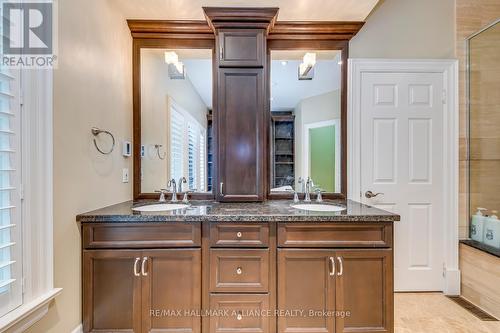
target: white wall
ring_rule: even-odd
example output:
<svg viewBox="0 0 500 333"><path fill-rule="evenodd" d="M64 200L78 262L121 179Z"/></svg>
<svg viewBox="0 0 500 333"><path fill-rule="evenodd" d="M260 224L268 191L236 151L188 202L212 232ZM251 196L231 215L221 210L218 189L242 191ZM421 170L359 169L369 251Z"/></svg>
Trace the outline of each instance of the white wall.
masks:
<svg viewBox="0 0 500 333"><path fill-rule="evenodd" d="M169 128L170 118L168 98L172 99L195 119L205 129L207 125L207 107L187 76L185 80L171 80L168 75L168 69L161 52L155 49L147 49L141 51L141 108L142 142L146 147L146 155L142 160L143 178L141 188L142 192L153 192L161 188L166 188L167 182L170 177L170 166L169 141L170 133ZM163 145L161 152L167 152L165 159L160 160L152 145L159 144Z"/></svg>
<svg viewBox="0 0 500 333"><path fill-rule="evenodd" d="M28 332L37 333L68 333L81 323L81 247L79 227L75 220L76 214L132 199L132 185L121 183L122 168L127 167L132 175L132 158L124 159L121 155L120 141L132 138L132 64L131 57L132 41L125 19L109 6L108 0L59 0L59 68L54 71L54 263L54 285L64 289L51 306L47 315ZM111 155L105 156L98 154L93 145L90 129L94 125L111 131L117 139L117 147Z"/></svg>
<svg viewBox="0 0 500 333"><path fill-rule="evenodd" d="M304 135L303 130L305 125L318 122L336 119L340 119L340 90L335 90L330 92L301 100L294 110L295 114L295 173L296 189L300 189L297 183L299 177L306 178L310 175L304 175L303 166L303 158L305 158L302 153L304 139L303 136Z"/></svg>
<svg viewBox="0 0 500 333"><path fill-rule="evenodd" d="M365 24L361 30L350 42L349 57L354 58L455 58L455 0L381 0L366 20Z"/></svg>

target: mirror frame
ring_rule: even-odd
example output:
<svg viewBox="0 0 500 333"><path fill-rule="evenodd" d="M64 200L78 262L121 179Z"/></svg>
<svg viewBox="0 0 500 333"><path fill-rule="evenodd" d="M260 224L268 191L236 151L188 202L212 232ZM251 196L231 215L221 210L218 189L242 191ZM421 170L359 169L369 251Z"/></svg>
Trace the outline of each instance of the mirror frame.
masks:
<svg viewBox="0 0 500 333"><path fill-rule="evenodd" d="M212 31L204 21L153 21L129 20L128 24L133 37L133 152L133 196L134 200L148 199L158 199L159 193L143 193L141 189L141 159L140 155L142 131L141 125L141 49L212 49L212 66L213 76L212 89L213 103L212 110L216 109L215 87L216 83L215 68L215 37ZM189 194L189 199L194 200L212 200L216 198L212 188L212 192L197 192ZM214 145L217 140L214 132Z"/></svg>
<svg viewBox="0 0 500 333"><path fill-rule="evenodd" d="M271 52L275 50L333 50L340 51L342 64L341 73L341 101L340 105L341 123L341 152L340 156L341 160L341 191L337 193L330 192L322 193L323 198L328 199L347 199L347 78L348 68L347 64L348 56L348 40L330 40L302 39L282 38L268 40L267 55L268 64L271 64ZM293 194L289 193L271 193L272 173L272 162L270 145L271 145L269 137L267 144L269 148L267 151L268 164L267 195L268 199L273 200L293 199ZM266 121L269 127L271 126L270 97L271 95L270 79L271 71L271 65L269 65L267 71L267 93L268 95L266 109L267 110ZM298 193L300 199L303 200L304 194ZM311 198L315 198L315 194L311 193Z"/></svg>
<svg viewBox="0 0 500 333"><path fill-rule="evenodd" d="M207 22L202 20L174 20L170 21L158 20L127 20L133 39L133 150L133 200L158 199L158 193L142 193L140 171L141 160L140 155L135 153L140 151L141 141L141 86L140 77L141 71L140 52L141 48L187 48L212 49L213 73L213 117L216 118L217 106L217 79L215 63L215 36L214 32ZM289 21L283 22L277 21L270 30L266 40L267 44L267 59L269 64L271 50L303 50L307 49L328 50L340 50L343 64L341 74L341 139L342 143L341 156L341 193L326 193L322 196L327 199L347 199L347 78L348 68L347 64L349 40L362 28L365 22L354 22ZM266 148L263 156L267 166L266 171L267 175L263 175L266 195L266 199L270 200L279 199L292 199L292 194L270 193L271 175L270 154L271 150L269 138L269 132L266 128L265 134ZM266 111L265 120L268 127L271 121L270 108L270 66L266 68ZM210 193L191 193L188 198L195 200L215 200L215 190ZM217 130L213 134L213 145L218 143ZM214 163L214 171L218 169L215 158Z"/></svg>

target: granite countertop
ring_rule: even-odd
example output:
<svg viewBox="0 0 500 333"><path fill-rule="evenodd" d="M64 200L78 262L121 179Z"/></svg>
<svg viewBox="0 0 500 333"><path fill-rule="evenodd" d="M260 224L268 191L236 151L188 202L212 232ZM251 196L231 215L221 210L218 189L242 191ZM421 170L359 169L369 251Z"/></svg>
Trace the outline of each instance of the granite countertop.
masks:
<svg viewBox="0 0 500 333"><path fill-rule="evenodd" d="M196 221L246 222L331 222L386 222L399 221L401 216L350 200L342 201L325 200L324 204L331 204L340 205L347 208L339 212L317 212L300 210L290 207L293 202L284 200L258 203L222 203L210 201L191 201L189 208L180 210L163 212L135 212L131 208L147 204L157 204L159 201L147 201L137 202L129 201L78 215L76 220L83 223L102 222L149 222Z"/></svg>

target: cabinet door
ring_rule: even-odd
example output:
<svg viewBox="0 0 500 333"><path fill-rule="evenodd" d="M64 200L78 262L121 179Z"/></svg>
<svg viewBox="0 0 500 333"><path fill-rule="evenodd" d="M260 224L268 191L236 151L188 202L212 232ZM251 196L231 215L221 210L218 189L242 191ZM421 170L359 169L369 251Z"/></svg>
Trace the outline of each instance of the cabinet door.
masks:
<svg viewBox="0 0 500 333"><path fill-rule="evenodd" d="M337 271L336 282L336 311L349 311L351 315L336 318L336 333L351 332L363 333L374 332L393 332L393 301L392 250L345 250L336 252Z"/></svg>
<svg viewBox="0 0 500 333"><path fill-rule="evenodd" d="M219 66L224 67L262 67L264 63L266 46L265 45L266 40L264 36L264 29L219 29L218 31L217 44L217 54L219 61Z"/></svg>
<svg viewBox="0 0 500 333"><path fill-rule="evenodd" d="M83 332L90 332L141 332L141 276L139 275L141 251L116 250L93 250L83 252Z"/></svg>
<svg viewBox="0 0 500 333"><path fill-rule="evenodd" d="M144 262L144 274L142 282L142 288L143 332L172 332L193 333L200 332L201 321L199 315L201 311L201 249L166 249L160 250L142 251Z"/></svg>
<svg viewBox="0 0 500 333"><path fill-rule="evenodd" d="M218 131L217 160L218 183L217 192L219 201L262 201L264 197L264 165L263 160L265 153L264 141L265 137L264 116L264 78L263 69L224 69L219 69L219 84L218 88L219 104L216 119Z"/></svg>
<svg viewBox="0 0 500 333"><path fill-rule="evenodd" d="M333 311L335 298L335 276L331 275L333 269L332 260L335 252L331 250L310 250L278 249L278 309L285 312L278 315L278 332L282 333L287 332L333 333L335 318L327 315L322 311ZM305 312L297 314L297 310Z"/></svg>

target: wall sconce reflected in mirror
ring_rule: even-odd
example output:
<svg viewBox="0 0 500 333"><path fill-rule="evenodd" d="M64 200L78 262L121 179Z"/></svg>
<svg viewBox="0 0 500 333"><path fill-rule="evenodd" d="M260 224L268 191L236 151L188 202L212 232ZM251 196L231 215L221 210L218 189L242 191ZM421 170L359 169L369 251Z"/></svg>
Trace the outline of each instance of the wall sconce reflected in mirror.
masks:
<svg viewBox="0 0 500 333"><path fill-rule="evenodd" d="M166 156L166 152L161 153L160 150L163 145L159 144L155 144L154 147L156 151L157 155L160 160L164 160Z"/></svg>
<svg viewBox="0 0 500 333"><path fill-rule="evenodd" d="M178 56L175 51L166 51L165 54L165 62L167 63L168 67L168 74L170 79L185 79L185 68L183 63L179 61Z"/></svg>
<svg viewBox="0 0 500 333"><path fill-rule="evenodd" d="M299 65L298 72L298 79L301 80L312 80L314 76L314 67L316 63L316 53L306 53L303 58L303 62Z"/></svg>

